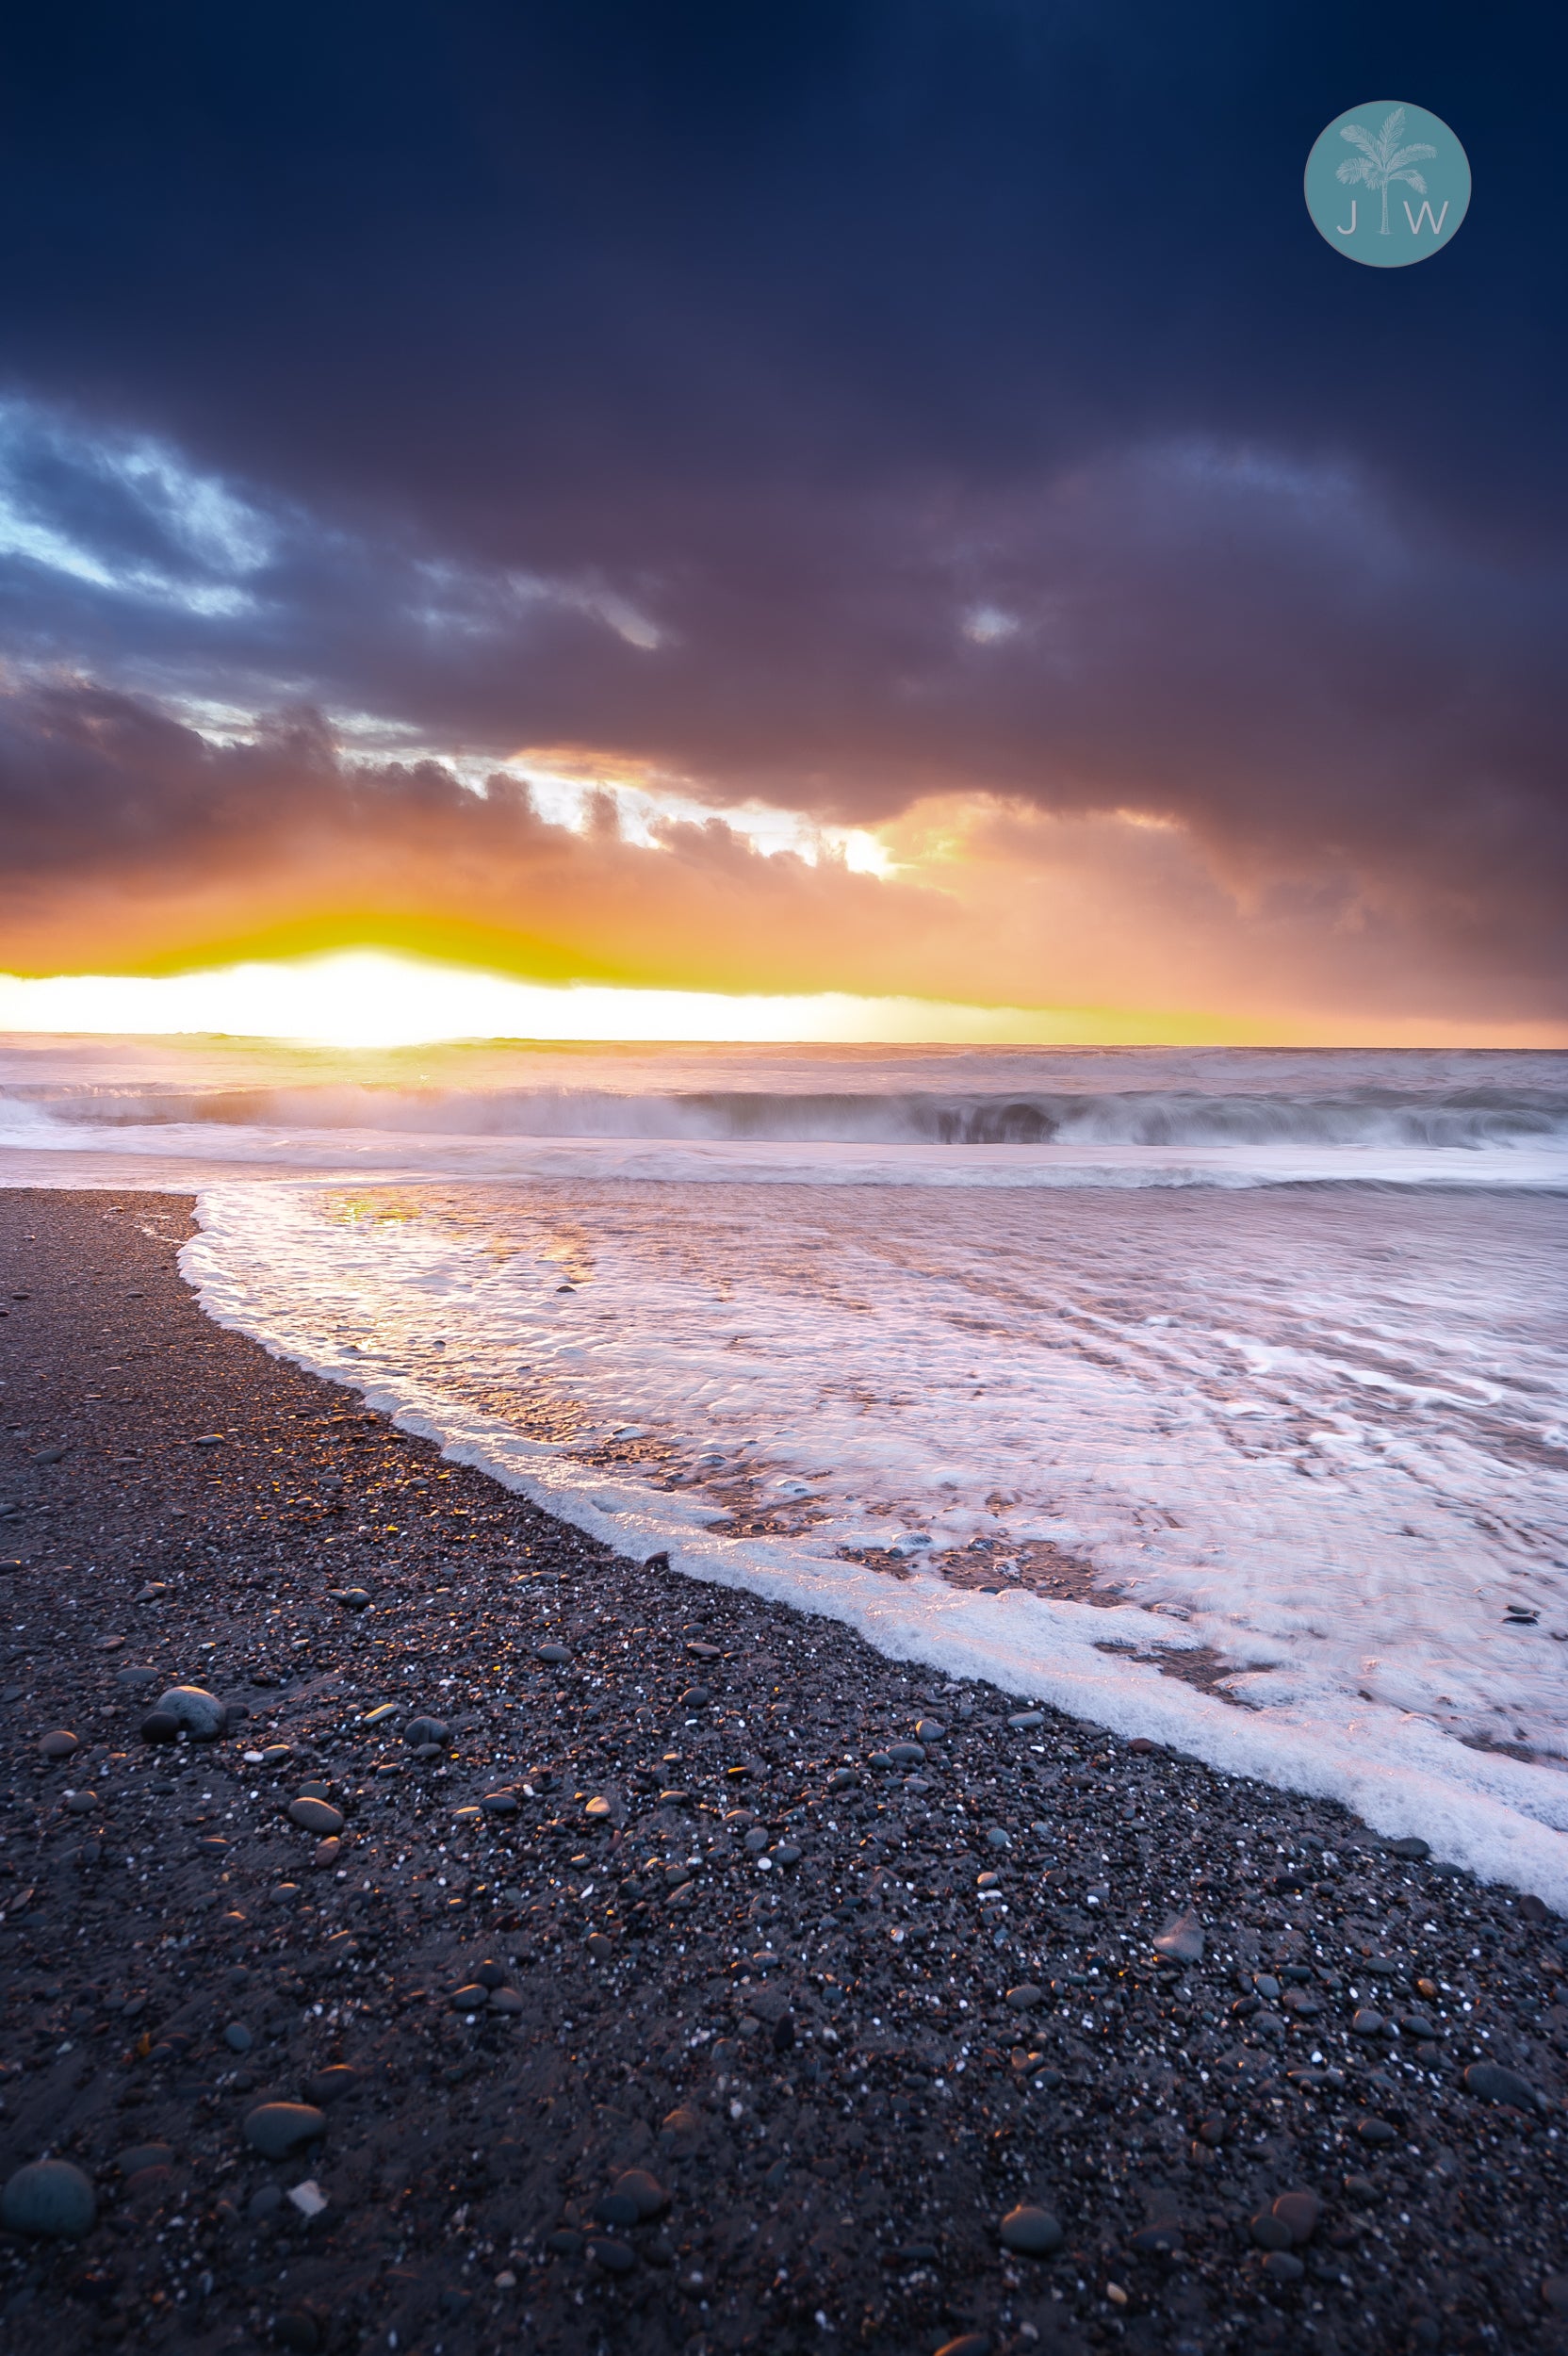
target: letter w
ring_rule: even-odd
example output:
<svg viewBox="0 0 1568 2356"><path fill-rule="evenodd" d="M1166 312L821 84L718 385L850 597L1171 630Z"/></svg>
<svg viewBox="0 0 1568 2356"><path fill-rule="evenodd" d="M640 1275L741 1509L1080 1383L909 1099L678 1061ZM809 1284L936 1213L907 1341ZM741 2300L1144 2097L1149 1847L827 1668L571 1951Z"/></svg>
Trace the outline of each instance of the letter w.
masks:
<svg viewBox="0 0 1568 2356"><path fill-rule="evenodd" d="M1418 235L1424 222L1429 222L1435 237L1441 235L1443 222L1446 218L1449 201L1445 200L1441 212L1434 218L1429 201L1424 201L1419 215L1413 214L1407 199L1403 205L1413 235Z"/></svg>

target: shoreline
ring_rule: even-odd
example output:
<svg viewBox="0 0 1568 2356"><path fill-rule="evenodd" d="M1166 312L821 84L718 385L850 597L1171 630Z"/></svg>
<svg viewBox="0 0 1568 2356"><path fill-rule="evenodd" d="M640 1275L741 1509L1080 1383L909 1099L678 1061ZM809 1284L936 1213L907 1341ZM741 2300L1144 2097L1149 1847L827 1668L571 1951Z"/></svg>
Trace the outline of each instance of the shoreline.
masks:
<svg viewBox="0 0 1568 2356"><path fill-rule="evenodd" d="M624 1558L202 1313L174 1266L190 1196L48 1187L2 1191L0 1522L7 1771L0 1973L10 2019L0 2124L4 2176L52 2148L93 2181L98 2222L81 2243L0 2237L0 2312L47 2317L62 2347L321 2348L597 2349L935 2349L975 2333L996 2349L1323 2348L1564 2348L1565 1925L1537 1902L1399 1854L1333 1802L1301 1798L878 1652L840 1623ZM213 1744L141 1742L148 1700L188 1681L246 1713ZM317 2086L325 2141L283 2167L246 2152L244 2117ZM1010 2252L998 2222L1020 2201L1060 2220L1056 2255ZM642 2222L605 2201L619 2168L650 2171L669 2203ZM1286 2245L1253 2221L1294 2190L1321 2204L1310 2236ZM1203 1924L1201 1957L1158 1960L1153 1938L1188 1911ZM343 1827L317 1838L285 1812L313 1780ZM1464 2069L1486 2060L1523 2081L1502 2103L1466 2086ZM506 2003L451 2004L493 1960ZM449 1727L427 1759L401 1738L420 1713ZM67 1728L80 1747L45 1764L40 1739ZM308 2179L327 2203L311 2220L287 2195Z"/></svg>

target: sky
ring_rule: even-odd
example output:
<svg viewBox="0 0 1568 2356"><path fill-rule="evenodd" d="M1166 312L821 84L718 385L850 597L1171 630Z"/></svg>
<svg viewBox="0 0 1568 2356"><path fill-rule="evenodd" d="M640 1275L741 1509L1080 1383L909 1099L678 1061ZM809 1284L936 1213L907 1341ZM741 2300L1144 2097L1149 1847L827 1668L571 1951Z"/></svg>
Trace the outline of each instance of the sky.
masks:
<svg viewBox="0 0 1568 2356"><path fill-rule="evenodd" d="M308 973L439 978L480 1028L502 982L644 1035L701 998L693 1036L1071 1036L1568 1045L1568 800L1562 762L1564 293L1552 23L1545 9L1125 5L1068 0L798 0L789 10L619 0L128 11L88 4L11 25L0 55L0 954L8 1021L53 1020L28 983L93 976L74 1019L106 1028L156 1004L286 1023ZM1330 250L1301 201L1307 150L1343 108L1389 96L1436 111L1465 142L1476 195L1453 243L1416 269L1366 270Z"/></svg>

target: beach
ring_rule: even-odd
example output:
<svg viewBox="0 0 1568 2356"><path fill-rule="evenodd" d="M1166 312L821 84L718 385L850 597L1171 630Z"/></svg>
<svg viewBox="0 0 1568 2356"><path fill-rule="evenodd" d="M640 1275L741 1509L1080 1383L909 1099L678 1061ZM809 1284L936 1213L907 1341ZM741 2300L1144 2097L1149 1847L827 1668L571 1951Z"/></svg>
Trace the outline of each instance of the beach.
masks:
<svg viewBox="0 0 1568 2356"><path fill-rule="evenodd" d="M61 2347L676 2349L881 2348L1545 2348L1563 2345L1564 1924L1537 1898L1446 1867L1326 1798L1301 1796L879 1650L837 1620L625 1556L201 1311L174 1256L193 1232L188 1195L20 1188L2 1193L6 1806L4 2175L51 2154L90 2181L94 2222L74 2240L5 2233L0 2309ZM214 1695L224 1715L212 1740L144 1738L162 1695L184 1685Z"/></svg>

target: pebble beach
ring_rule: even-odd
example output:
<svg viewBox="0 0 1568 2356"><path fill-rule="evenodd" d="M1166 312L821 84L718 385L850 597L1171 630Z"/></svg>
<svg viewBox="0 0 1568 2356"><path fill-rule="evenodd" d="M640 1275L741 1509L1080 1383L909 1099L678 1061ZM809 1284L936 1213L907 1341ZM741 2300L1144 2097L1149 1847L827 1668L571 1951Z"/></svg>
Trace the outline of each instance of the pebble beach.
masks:
<svg viewBox="0 0 1568 2356"><path fill-rule="evenodd" d="M0 2315L57 2348L666 2352L1143 2350L1568 2349L1568 2230L1563 2225L1568 1927L1537 1898L1433 1862L1420 1839L1374 1834L1348 1813L874 1650L844 1627L617 1554L200 1311L175 1263L193 1228L188 1196L16 1188L0 1194Z"/></svg>

